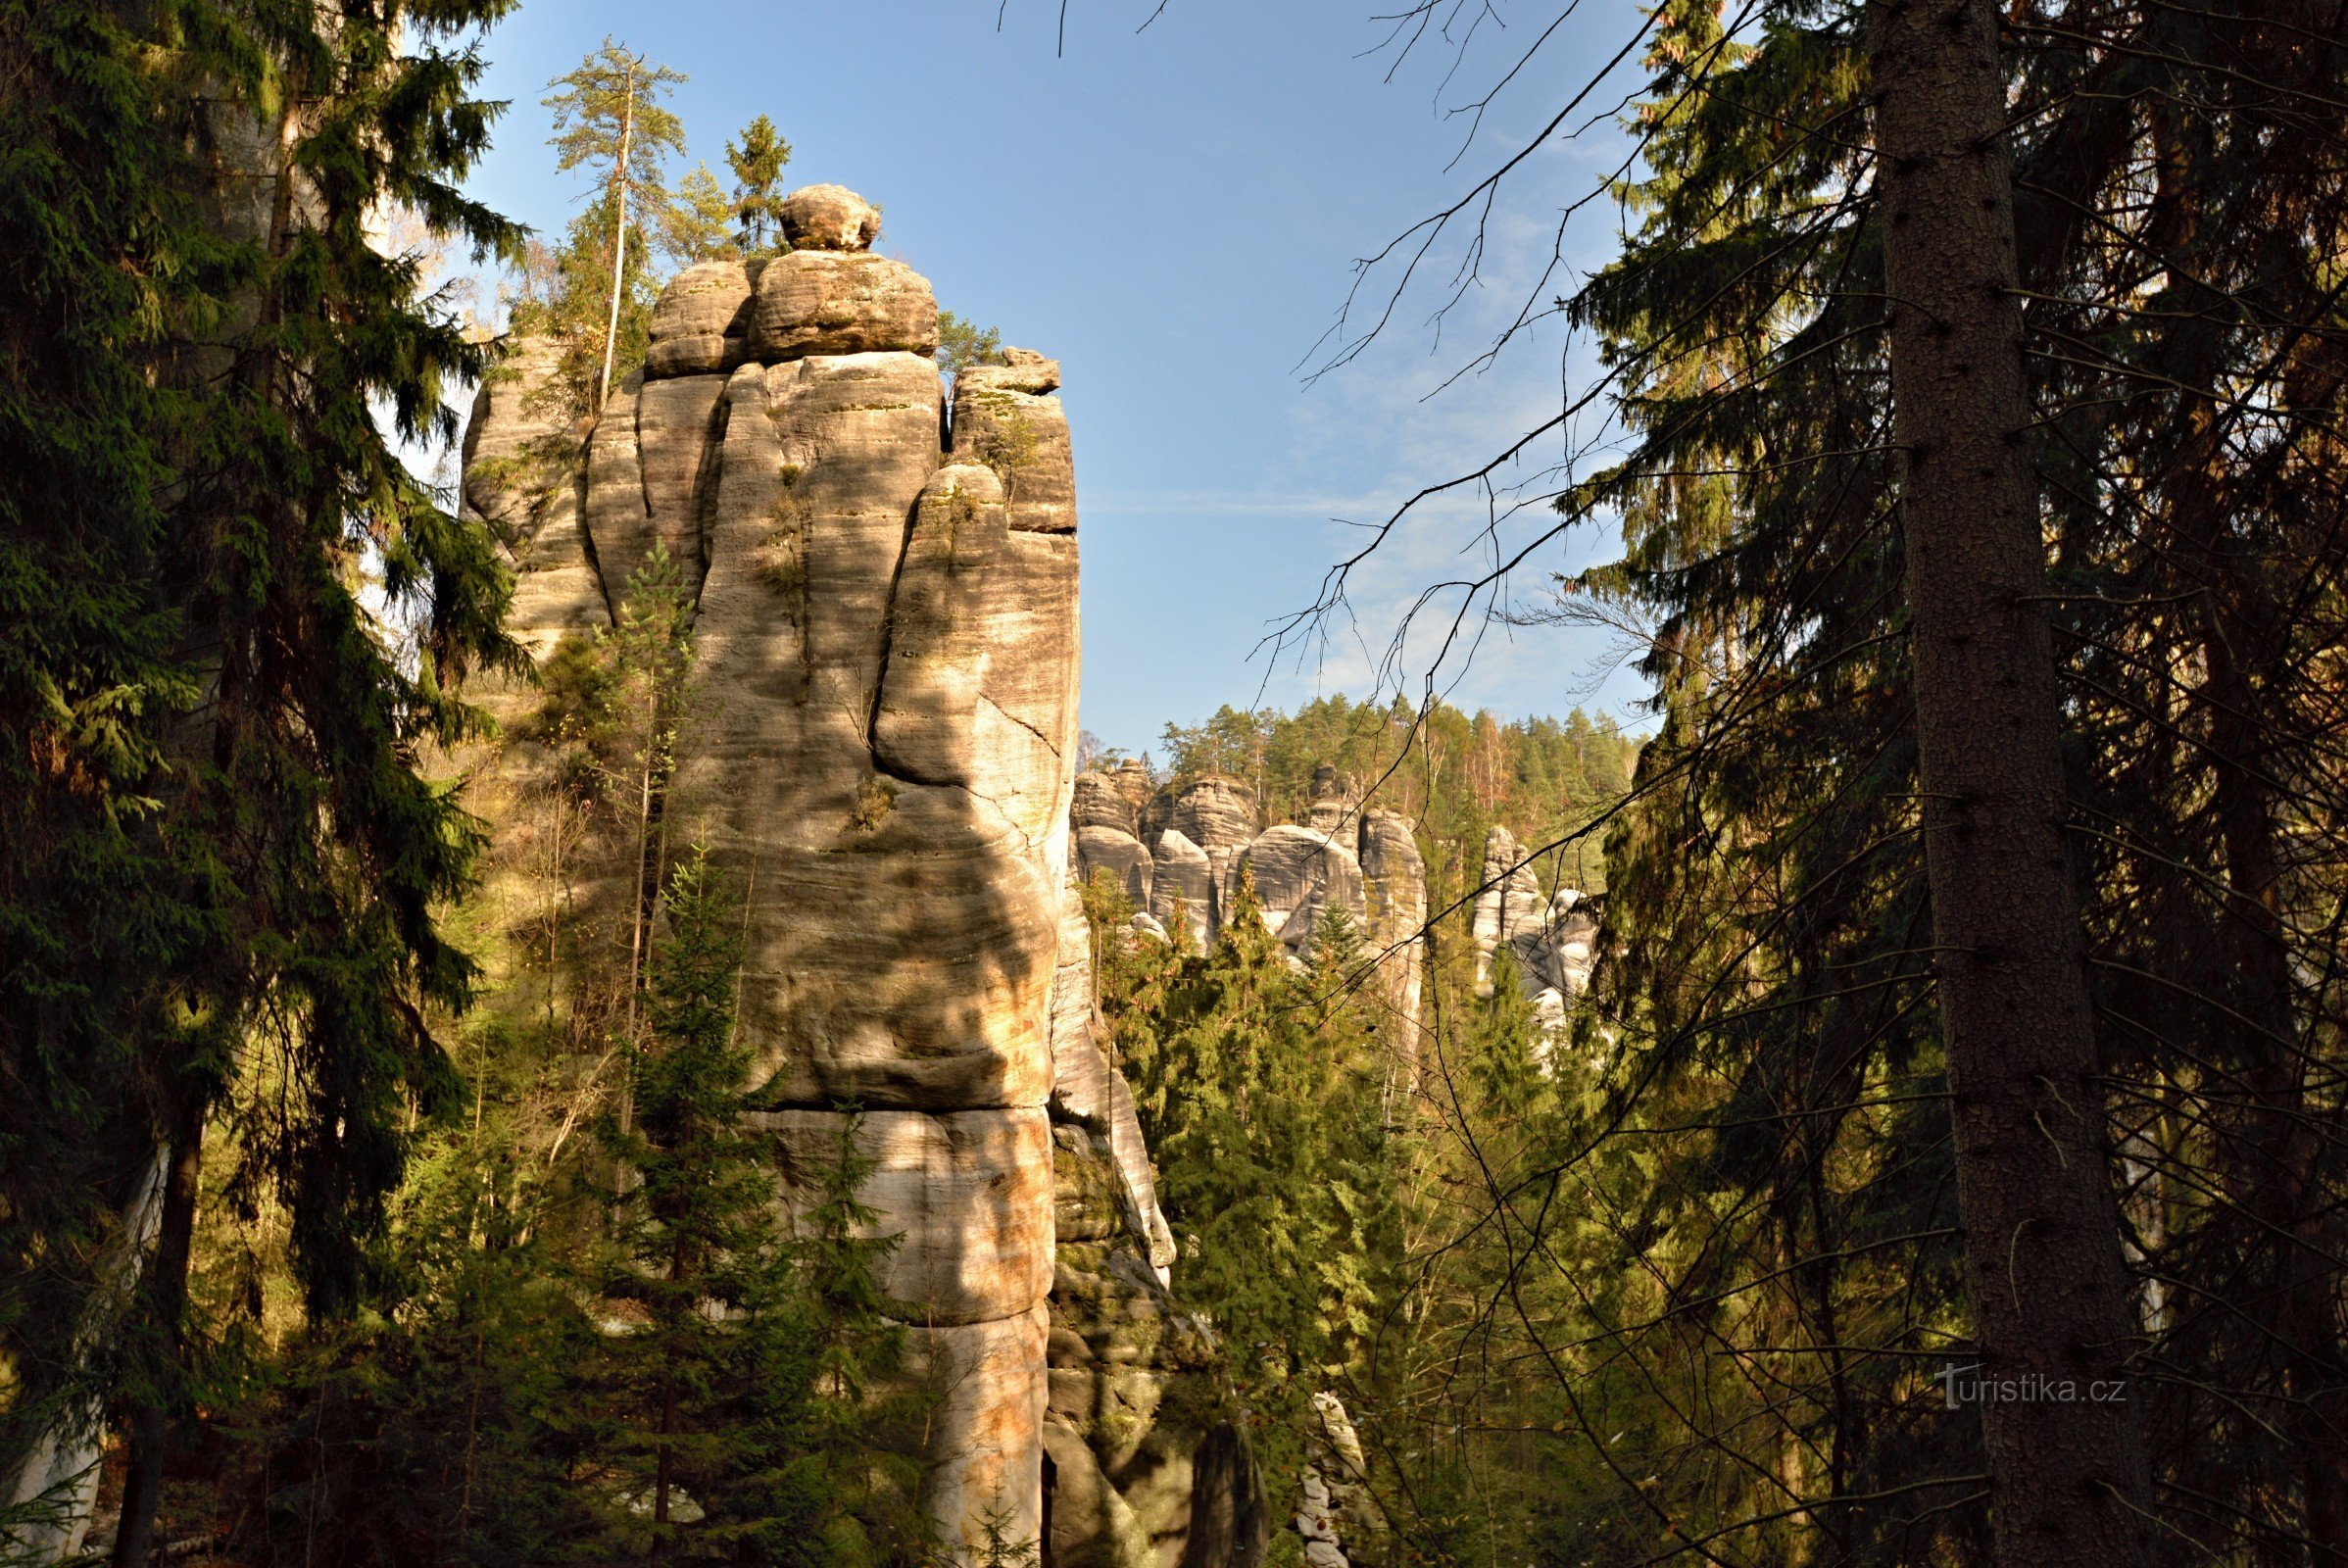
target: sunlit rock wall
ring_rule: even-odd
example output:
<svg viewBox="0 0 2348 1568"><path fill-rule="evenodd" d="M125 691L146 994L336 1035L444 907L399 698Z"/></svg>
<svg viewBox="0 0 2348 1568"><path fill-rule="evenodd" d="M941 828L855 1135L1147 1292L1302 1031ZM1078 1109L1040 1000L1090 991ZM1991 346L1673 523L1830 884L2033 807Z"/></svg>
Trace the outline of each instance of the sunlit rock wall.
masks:
<svg viewBox="0 0 2348 1568"><path fill-rule="evenodd" d="M951 1544L968 1554L992 1517L1014 1543L1043 1537L1048 1309L1055 1275L1055 1142L1076 1126L1119 1175L1117 1225L1138 1226L1150 1268L1170 1259L1130 1111L1105 1085L1069 1089L1088 1110L1055 1126L1054 999L1060 977L1077 682L1077 555L1073 472L1055 364L1029 353L960 375L950 409L936 362L937 310L927 281L868 248L878 216L851 192L816 186L786 204L791 252L766 264L706 263L675 279L659 304L645 371L614 390L592 428L566 433L538 392L555 368L548 345L519 342L479 398L467 446L466 505L504 530L518 572L512 630L542 661L568 635L611 625L638 569L660 549L674 563L692 609L696 659L690 719L659 817L669 858L705 843L747 903L742 1004L787 1205L798 1201L857 1106L880 1233L902 1235L884 1283L909 1308L917 1368L936 1392L927 1498ZM518 952L546 925L549 973L608 974L635 877L627 847L531 805L530 695L513 690L497 705L511 732L504 754L476 769L476 800L501 832L502 917ZM586 910L567 951L548 909ZM579 458L550 473L541 455L569 436Z"/></svg>
<svg viewBox="0 0 2348 1568"><path fill-rule="evenodd" d="M1426 871L1409 820L1394 812L1362 804L1331 765L1320 768L1303 822L1265 825L1245 783L1211 773L1156 789L1138 761L1080 774L1075 781L1070 817L1072 855L1081 878L1106 874L1135 906L1135 929L1150 938L1206 948L1225 925L1244 867L1252 880L1263 921L1298 965L1306 961L1333 915L1342 912L1360 942L1366 982L1379 1002L1379 1029L1406 1079L1416 1074L1425 963Z"/></svg>
<svg viewBox="0 0 2348 1568"><path fill-rule="evenodd" d="M1472 911L1472 930L1477 958L1476 979L1481 995L1492 993L1496 962L1513 963L1518 993L1531 1001L1543 1038L1564 1028L1574 1003L1587 991L1595 962L1599 924L1594 898L1563 886L1545 898L1532 858L1505 826L1493 825L1484 848L1483 874Z"/></svg>

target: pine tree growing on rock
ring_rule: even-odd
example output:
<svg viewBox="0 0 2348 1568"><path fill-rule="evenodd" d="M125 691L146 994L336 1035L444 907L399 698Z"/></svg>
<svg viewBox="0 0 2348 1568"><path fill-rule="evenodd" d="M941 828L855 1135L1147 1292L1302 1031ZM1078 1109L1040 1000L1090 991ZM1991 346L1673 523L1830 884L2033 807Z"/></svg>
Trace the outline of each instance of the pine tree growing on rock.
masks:
<svg viewBox="0 0 2348 1568"><path fill-rule="evenodd" d="M733 204L740 253L749 260L763 260L777 254L783 246L779 225L782 195L782 174L791 158L791 148L766 115L759 115L744 128L738 143L728 141L724 158L736 180Z"/></svg>
<svg viewBox="0 0 2348 1568"><path fill-rule="evenodd" d="M527 331L554 327L571 340L576 360L566 376L583 415L599 414L612 384L640 363L647 339L653 293L646 268L649 248L669 216L673 202L666 183L667 158L685 153L682 122L660 101L685 75L627 51L609 36L597 51L548 86L559 89L542 102L553 111L558 171L587 169L594 177L596 196L572 225L560 261L563 274L554 320L527 324ZM601 319L589 307L590 299L602 302Z"/></svg>
<svg viewBox="0 0 2348 1568"><path fill-rule="evenodd" d="M699 164L681 178L670 202L660 216L659 246L679 267L737 257L742 253L733 230L734 207L706 164Z"/></svg>

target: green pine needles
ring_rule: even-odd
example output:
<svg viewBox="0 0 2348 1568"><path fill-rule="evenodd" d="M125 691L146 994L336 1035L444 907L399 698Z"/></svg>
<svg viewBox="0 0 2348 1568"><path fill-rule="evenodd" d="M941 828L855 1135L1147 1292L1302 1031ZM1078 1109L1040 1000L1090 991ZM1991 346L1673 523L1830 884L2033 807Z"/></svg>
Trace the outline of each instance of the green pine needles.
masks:
<svg viewBox="0 0 2348 1568"><path fill-rule="evenodd" d="M482 373L485 352L424 295L417 260L377 249L374 222L390 207L480 257L515 249L519 230L461 191L494 113L470 93L484 66L469 37L510 10L509 0L262 11L191 0L129 8L69 2L5 8L0 58L14 85L0 122L13 268L0 317L11 376L0 410L0 578L8 629L0 634L0 1342L28 1381L0 1423L0 1466L49 1435L87 1425L86 1393L114 1393L130 1412L130 1489L118 1553L143 1564L167 1427L189 1402L185 1283L206 1122L223 1113L235 1124L236 1192L284 1204L295 1264L318 1309L347 1305L367 1284L416 1110L447 1102L455 1081L430 1019L469 1001L474 966L442 936L435 910L465 887L480 832L417 759L479 728L457 686L469 669L521 667L500 625L511 584L491 538L444 509L397 449L454 438L452 392ZM151 1262L133 1269L136 1308L103 1368L75 1346L103 1259L159 1150L166 1169ZM360 597L371 574L383 612Z"/></svg>
<svg viewBox="0 0 2348 1568"><path fill-rule="evenodd" d="M718 870L698 848L663 884L663 933L649 963L642 1036L622 1052L631 1094L600 1117L593 1158L548 1158L531 1137L529 1100L502 1092L473 1122L436 1138L404 1201L392 1250L404 1262L399 1291L355 1322L325 1325L300 1344L277 1390L250 1413L253 1507L236 1544L252 1561L378 1567L421 1561L485 1565L524 1558L581 1563L717 1562L760 1568L905 1568L933 1560L930 1525L916 1501L925 1395L907 1353L905 1308L887 1298L878 1272L898 1240L874 1234L878 1214L858 1197L871 1169L852 1113L828 1158L806 1162L792 1208L778 1202L776 1149L753 1092L751 1052L733 1028L742 910Z"/></svg>
<svg viewBox="0 0 2348 1568"><path fill-rule="evenodd" d="M614 1306L597 1380L604 1452L615 1475L604 1492L606 1524L623 1556L774 1564L904 1561L922 1544L909 1495L918 1468L874 1444L879 1426L905 1413L904 1337L876 1276L896 1238L867 1239L876 1214L856 1197L871 1165L857 1150L858 1119L850 1115L798 1234L776 1201L775 1148L752 1109L750 1047L735 1037L732 1000L741 955L741 915L702 851L672 871L664 899L668 929L650 969L647 1041L631 1053L633 1119L607 1123L604 1142L629 1177L616 1218L601 1295Z"/></svg>

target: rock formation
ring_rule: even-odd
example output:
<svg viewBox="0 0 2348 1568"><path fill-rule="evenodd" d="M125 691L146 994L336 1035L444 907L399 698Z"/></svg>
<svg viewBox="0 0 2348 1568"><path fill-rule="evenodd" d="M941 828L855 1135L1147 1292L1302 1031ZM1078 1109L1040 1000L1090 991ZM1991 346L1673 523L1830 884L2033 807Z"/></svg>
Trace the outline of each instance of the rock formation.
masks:
<svg viewBox="0 0 2348 1568"><path fill-rule="evenodd" d="M1317 1429L1308 1433L1306 1446L1309 1457L1300 1479L1300 1506L1294 1525L1303 1542L1303 1555L1308 1568L1351 1568L1345 1543L1350 1540L1358 1552L1385 1525L1367 1487L1368 1471L1362 1445L1340 1396L1323 1391L1313 1396Z"/></svg>
<svg viewBox="0 0 2348 1568"><path fill-rule="evenodd" d="M1260 1562L1267 1527L1260 1485L1244 1436L1214 1415L1207 1330L1178 1310L1166 1289L1175 1245L1155 1200L1155 1181L1127 1083L1099 1047L1091 966L1092 936L1071 882L1065 904L1052 1037L1055 1077L1052 1104L1058 1258L1050 1300L1049 1391L1042 1434L1050 1509L1048 1544L1053 1568L1211 1568Z"/></svg>
<svg viewBox="0 0 2348 1568"><path fill-rule="evenodd" d="M676 277L658 303L644 371L613 392L568 468L529 457L563 437L532 393L554 370L550 347L521 341L479 396L466 446L466 505L501 526L518 572L512 630L542 661L571 636L611 624L643 564L664 551L683 586L696 648L694 711L659 808L659 835L622 845L532 817L531 697L509 694L505 749L475 771L474 800L501 830L503 896L521 931L559 906L607 933L603 949L571 955L541 938L551 968L605 969L646 878L634 843L705 844L746 899L741 1006L787 1209L800 1202L856 1108L879 1233L903 1235L883 1284L910 1308L915 1364L936 1393L926 1499L953 1547L970 1554L993 1518L1013 1543L1049 1540L1052 1562L1218 1568L1244 1558L1250 1466L1232 1461L1233 1432L1152 1418L1171 1386L1203 1364L1203 1338L1174 1310L1164 1286L1174 1255L1128 1089L1095 1043L1088 934L1068 884L1077 680L1077 548L1073 470L1055 363L1020 350L957 375L949 408L936 363L937 310L927 281L868 249L878 215L852 192L820 185L788 198L781 224L795 249L766 264L705 263ZM1135 799L1121 814L1091 785L1077 815L1101 818L1091 863L1118 863L1144 907L1155 893ZM1358 900L1359 872L1323 871L1332 895ZM1331 839L1325 860L1351 867L1356 851ZM1192 1544L1194 1513L1214 1527Z"/></svg>
<svg viewBox="0 0 2348 1568"><path fill-rule="evenodd" d="M1178 931L1193 948L1204 948L1224 926L1243 866L1251 877L1264 921L1298 965L1305 960L1327 918L1340 910L1349 920L1370 960L1392 1042L1407 1070L1416 1063L1424 969L1425 867L1409 821L1395 812L1362 806L1332 765L1320 768L1303 822L1262 825L1253 795L1242 781L1218 774L1204 774L1153 792L1141 765L1128 760L1114 770L1084 773L1076 781L1070 821L1073 858L1081 878L1105 872L1151 920L1147 929L1161 936Z"/></svg>
<svg viewBox="0 0 2348 1568"><path fill-rule="evenodd" d="M1478 990L1488 997L1492 990L1495 955L1515 964L1520 992L1532 1001L1538 1021L1545 1035L1562 1029L1573 1003L1586 991L1594 965L1597 923L1594 899L1566 887L1544 899L1537 874L1512 834L1503 826L1492 827L1485 846L1482 882L1471 913Z"/></svg>
<svg viewBox="0 0 2348 1568"><path fill-rule="evenodd" d="M1147 1154L1132 1168L1113 1126L1107 1147L1060 1166L1060 1265L1053 1292L1047 1449L1060 1483L1054 1496L1085 1497L1082 1527L1053 1518L1053 1563L1142 1563L1147 1546L1161 1564L1186 1568L1260 1554L1270 1524L1244 1440L1229 1426L1199 1428L1205 1345L1153 1285L1157 1256L1129 1240L1113 1241L1103 1254L1074 1236L1101 1234L1113 1202L1138 1207ZM1265 825L1244 782L1212 773L1157 789L1137 761L1076 777L1068 826L1075 876L1106 876L1137 908L1136 930L1202 950L1232 916L1242 874L1252 880L1262 920L1298 966L1340 914L1357 935L1399 1064L1415 1074L1427 899L1424 865L1408 819L1362 804L1333 767L1321 767L1302 822ZM1358 1487L1360 1446L1334 1396L1322 1396L1330 1451L1304 1479L1309 1503L1297 1522L1315 1568L1345 1568L1335 1531L1341 1515L1361 1526L1373 1514ZM1091 961L1082 913L1072 909L1062 951L1069 1001L1053 1039L1061 1064L1053 1115L1075 1110L1068 1087L1102 1080L1120 1095L1125 1086L1075 1025L1090 1009L1076 1006L1074 969ZM1077 1152L1073 1129L1054 1128L1060 1152ZM1148 1236L1164 1226L1147 1200ZM1182 1553L1173 1550L1175 1525L1184 1519Z"/></svg>

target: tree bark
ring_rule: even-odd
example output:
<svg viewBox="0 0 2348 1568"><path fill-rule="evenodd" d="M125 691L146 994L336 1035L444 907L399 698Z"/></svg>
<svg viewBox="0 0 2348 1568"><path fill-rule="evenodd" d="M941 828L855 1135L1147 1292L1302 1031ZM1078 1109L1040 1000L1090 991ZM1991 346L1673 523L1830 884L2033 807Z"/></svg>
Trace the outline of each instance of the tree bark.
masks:
<svg viewBox="0 0 2348 1568"><path fill-rule="evenodd" d="M126 1422L127 1467L121 1516L112 1556L113 1568L146 1568L153 1550L155 1518L162 1492L164 1464L171 1437L171 1417L183 1381L183 1328L193 1227L200 1183L205 1107L202 1096L182 1090L170 1131L169 1159L147 1297L156 1352L151 1377L134 1394Z"/></svg>
<svg viewBox="0 0 2348 1568"><path fill-rule="evenodd" d="M2137 1336L2122 1255L2074 873L2067 838L2058 693L2045 593L2044 546L2029 454L2011 181L1995 10L1983 0L1877 0L1868 14L1893 389L1927 851L1942 1021L1953 1101L1956 1181L1981 1378L2019 1396L1982 1398L1995 1556L2002 1568L2072 1564L2110 1568L2145 1563L2150 1473L2128 1365Z"/></svg>

